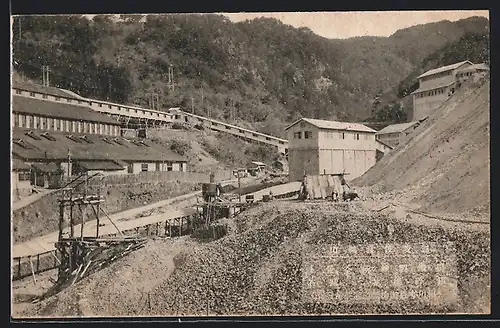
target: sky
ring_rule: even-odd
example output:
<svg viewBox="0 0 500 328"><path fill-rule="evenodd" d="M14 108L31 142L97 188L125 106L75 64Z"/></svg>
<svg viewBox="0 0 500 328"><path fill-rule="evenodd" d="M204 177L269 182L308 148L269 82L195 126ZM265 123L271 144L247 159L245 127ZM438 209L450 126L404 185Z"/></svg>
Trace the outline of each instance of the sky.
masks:
<svg viewBox="0 0 500 328"><path fill-rule="evenodd" d="M284 23L297 27L308 27L315 33L327 38L341 39L359 36L389 36L400 29L416 25L445 20L454 21L474 16L481 16L489 19L489 12L486 10L465 10L451 11L385 11L343 12L305 12L263 13L222 13L234 22L238 22L259 17L266 17L278 19Z"/></svg>

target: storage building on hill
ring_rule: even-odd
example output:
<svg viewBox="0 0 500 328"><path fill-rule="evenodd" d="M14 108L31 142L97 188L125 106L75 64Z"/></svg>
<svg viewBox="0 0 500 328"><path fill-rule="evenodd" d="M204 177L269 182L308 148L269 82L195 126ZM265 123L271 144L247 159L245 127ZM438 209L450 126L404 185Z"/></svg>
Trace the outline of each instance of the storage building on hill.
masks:
<svg viewBox="0 0 500 328"><path fill-rule="evenodd" d="M290 181L298 181L303 179L304 175L310 175L344 173L348 173L347 179L351 179L360 176L376 163L377 150L382 153L382 145L376 141L375 136L376 131L362 124L329 121L314 119L302 118L286 127L289 143L289 151L288 156Z"/></svg>
<svg viewBox="0 0 500 328"><path fill-rule="evenodd" d="M414 121L406 123L395 124L389 125L384 128L376 133L376 139L392 147L397 146L402 141L404 137L410 133L417 127L418 127L423 120L419 121Z"/></svg>
<svg viewBox="0 0 500 328"><path fill-rule="evenodd" d="M426 72L417 77L419 84L419 88L412 93L413 99L413 121L420 120L430 115L446 101L461 85L465 81L474 76L483 75L487 73L490 69L484 64L474 64L468 60L433 69Z"/></svg>
<svg viewBox="0 0 500 328"><path fill-rule="evenodd" d="M27 164L20 160L12 160L11 183L12 196L14 201L29 195L31 192L32 185L31 184L31 167Z"/></svg>
<svg viewBox="0 0 500 328"><path fill-rule="evenodd" d="M132 174L149 171L187 171L187 159L156 143L144 140L102 135L83 134L54 131L37 131L24 128L14 128L12 135L13 139L12 150L13 158L21 161L32 166L32 173L31 182L38 186L48 188L56 188L55 180L60 181L62 177L73 176L82 172L110 174Z"/></svg>

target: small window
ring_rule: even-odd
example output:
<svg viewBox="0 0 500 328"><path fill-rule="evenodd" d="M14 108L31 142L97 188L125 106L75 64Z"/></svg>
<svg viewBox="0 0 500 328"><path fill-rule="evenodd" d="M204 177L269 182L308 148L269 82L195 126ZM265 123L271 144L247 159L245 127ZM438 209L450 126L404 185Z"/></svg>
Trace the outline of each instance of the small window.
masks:
<svg viewBox="0 0 500 328"><path fill-rule="evenodd" d="M112 105L108 105L108 108L111 109L112 107ZM118 109L119 109L119 108L118 107Z"/></svg>
<svg viewBox="0 0 500 328"><path fill-rule="evenodd" d="M183 172L184 170L184 163L180 163L179 166L180 171Z"/></svg>
<svg viewBox="0 0 500 328"><path fill-rule="evenodd" d="M73 100L68 98L66 99L68 103L71 103L72 101Z"/></svg>
<svg viewBox="0 0 500 328"><path fill-rule="evenodd" d="M97 105L100 107L102 107L102 104L100 103Z"/></svg>
<svg viewBox="0 0 500 328"><path fill-rule="evenodd" d="M356 140L359 140L359 134L356 134Z"/></svg>
<svg viewBox="0 0 500 328"><path fill-rule="evenodd" d="M89 102L89 105L92 106L94 104L91 102Z"/></svg>
<svg viewBox="0 0 500 328"><path fill-rule="evenodd" d="M35 93L34 92L30 92L30 95L31 97L35 97Z"/></svg>
<svg viewBox="0 0 500 328"><path fill-rule="evenodd" d="M312 137L312 131L305 131L304 134L304 139L311 139Z"/></svg>
<svg viewBox="0 0 500 328"><path fill-rule="evenodd" d="M294 135L294 139L301 139L302 137L302 132L298 131L300 132L295 132Z"/></svg>
<svg viewBox="0 0 500 328"><path fill-rule="evenodd" d="M172 171L173 170L173 166L171 162L168 162L167 165L167 171Z"/></svg>
<svg viewBox="0 0 500 328"><path fill-rule="evenodd" d="M54 100L59 101L60 99L60 97L54 97Z"/></svg>
<svg viewBox="0 0 500 328"><path fill-rule="evenodd" d="M147 163L145 164L141 164L141 171L144 172L148 171L148 165Z"/></svg>
<svg viewBox="0 0 500 328"><path fill-rule="evenodd" d="M342 133L342 139L345 139L345 133Z"/></svg>
<svg viewBox="0 0 500 328"><path fill-rule="evenodd" d="M16 94L22 94L22 91L20 90L16 90Z"/></svg>
<svg viewBox="0 0 500 328"><path fill-rule="evenodd" d="M30 179L30 172L20 172L19 171L18 176L19 181L29 181Z"/></svg>

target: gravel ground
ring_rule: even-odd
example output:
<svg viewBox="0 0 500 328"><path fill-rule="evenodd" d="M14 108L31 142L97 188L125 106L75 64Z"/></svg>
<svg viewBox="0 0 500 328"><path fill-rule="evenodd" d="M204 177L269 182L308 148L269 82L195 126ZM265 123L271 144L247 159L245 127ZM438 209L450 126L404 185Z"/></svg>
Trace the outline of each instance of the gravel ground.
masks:
<svg viewBox="0 0 500 328"><path fill-rule="evenodd" d="M237 216L231 233L216 241L200 244L187 237L173 241L156 241L118 261L109 267L83 280L52 298L43 301L24 315L59 316L81 315L85 312L92 316L114 315L155 315L166 316L189 315L237 315L355 313L379 313L446 312L476 313L489 311L489 233L472 231L465 225L440 227L409 222L383 214L375 214L366 211L361 202L338 204L323 202L302 203L290 201L276 201L252 208ZM361 245L366 243L409 242L422 242L426 241L441 243L448 241L456 242L457 251L459 300L451 307L428 308L411 304L402 304L391 306L339 304L305 302L302 290L302 247L309 244L328 244ZM392 232L388 233L388 226L392 226Z"/></svg>

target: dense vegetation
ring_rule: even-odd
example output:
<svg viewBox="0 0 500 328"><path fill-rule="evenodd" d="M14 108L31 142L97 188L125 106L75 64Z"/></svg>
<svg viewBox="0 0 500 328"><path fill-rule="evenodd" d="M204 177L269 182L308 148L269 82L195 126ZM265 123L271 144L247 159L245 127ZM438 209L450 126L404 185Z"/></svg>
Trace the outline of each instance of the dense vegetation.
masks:
<svg viewBox="0 0 500 328"><path fill-rule="evenodd" d="M488 27L487 19L475 17L455 22L446 21L416 26L398 31L389 37L361 37L344 40L332 40L321 37L306 28L294 28L277 20L264 18L235 23L220 15L188 15L137 16L124 14L118 21L111 16L95 16L92 20L78 16L26 16L15 19L13 29L14 68L22 75L33 81L41 81L43 64L51 67L50 83L77 92L83 96L145 106L149 105L151 94L159 95L155 107L161 109L177 105L200 114L253 126L263 132L281 135L285 124L302 116L342 120L404 120L404 110L393 104L398 92L402 95L417 72L438 63L454 61L459 57L471 56L472 52L463 54L453 44L458 40L471 44L482 43ZM169 87L169 67L173 68L174 88Z"/></svg>

